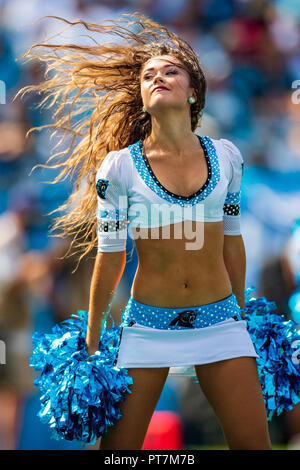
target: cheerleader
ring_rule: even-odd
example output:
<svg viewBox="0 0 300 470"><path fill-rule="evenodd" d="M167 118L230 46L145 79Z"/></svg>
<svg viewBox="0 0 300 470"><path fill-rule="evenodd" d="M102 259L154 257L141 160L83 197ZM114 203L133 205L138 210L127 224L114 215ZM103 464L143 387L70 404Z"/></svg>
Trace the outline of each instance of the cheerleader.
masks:
<svg viewBox="0 0 300 470"><path fill-rule="evenodd" d="M75 387L73 378L75 365L72 348L84 351L77 343L70 347L68 335L61 333L59 342L35 336L35 348L31 365L43 371L38 383L44 393L42 417L68 439L72 439L83 422L81 436L91 432L91 414L83 415L83 396L88 406L98 404L103 413L103 400L107 399L106 411L111 415L96 437L101 436L100 450L142 449L149 423L171 368L193 369L198 382L218 418L230 449L271 449L266 410L257 364L260 355L248 330L245 316L245 288L246 254L240 227L240 202L244 158L232 141L199 135L198 127L205 103L206 80L196 54L186 42L160 25L140 15L135 15L134 30L117 24L84 23L86 29L103 34L108 32L126 39L122 44L99 44L90 46L38 44L58 53L44 56L26 53L47 62L52 76L38 87L51 97L49 108L60 102L55 127L71 135L70 156L54 166L62 168L59 178L77 170L77 186L64 208L70 205L70 210L57 218L53 229L60 228L65 236L72 234L71 248L78 245L84 257L98 242L98 249L91 281L88 317L81 311L81 321L86 322L85 345L87 354L76 380L86 373L87 379ZM112 301L126 264L126 241L129 235L133 238L138 256L138 264L128 301L119 326L105 329ZM97 403L97 388L105 374L102 384L102 392L107 382L119 393L117 414L112 404L113 394L106 390ZM76 421L61 405L65 392L77 413ZM113 360L105 373L99 359L114 350ZM95 426L104 420L103 414L93 418ZM74 406L74 395L80 388L81 395ZM91 367L95 359L95 368L87 374L85 367ZM84 22L79 20L68 24L73 27ZM111 348L108 340L118 338ZM59 373L64 385L57 385ZM65 104L69 104L68 113L63 113ZM65 149L56 155L65 157ZM69 325L69 335L76 329ZM69 354L65 354L67 342Z"/></svg>

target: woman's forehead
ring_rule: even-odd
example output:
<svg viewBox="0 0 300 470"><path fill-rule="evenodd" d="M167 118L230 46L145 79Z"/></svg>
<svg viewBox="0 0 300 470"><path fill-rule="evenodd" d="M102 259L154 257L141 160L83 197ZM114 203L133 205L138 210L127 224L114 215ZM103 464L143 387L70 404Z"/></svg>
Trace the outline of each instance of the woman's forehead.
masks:
<svg viewBox="0 0 300 470"><path fill-rule="evenodd" d="M153 67L159 66L163 66L167 64L170 64L170 62L175 65L178 65L182 67L183 64L176 57L169 55L160 55L162 56L157 56L153 57L146 61L143 65L143 70Z"/></svg>

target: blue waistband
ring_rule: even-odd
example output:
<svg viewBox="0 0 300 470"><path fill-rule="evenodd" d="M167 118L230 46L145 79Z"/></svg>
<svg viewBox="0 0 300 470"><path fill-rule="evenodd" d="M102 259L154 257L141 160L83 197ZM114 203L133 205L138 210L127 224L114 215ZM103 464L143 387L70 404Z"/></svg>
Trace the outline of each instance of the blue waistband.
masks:
<svg viewBox="0 0 300 470"><path fill-rule="evenodd" d="M152 306L144 304L130 297L124 312L122 314L121 326L131 326L136 323L149 327L161 329L203 328L228 319L233 318L236 320L242 320L240 308L233 292L229 297L216 302L194 307L180 308L168 308Z"/></svg>

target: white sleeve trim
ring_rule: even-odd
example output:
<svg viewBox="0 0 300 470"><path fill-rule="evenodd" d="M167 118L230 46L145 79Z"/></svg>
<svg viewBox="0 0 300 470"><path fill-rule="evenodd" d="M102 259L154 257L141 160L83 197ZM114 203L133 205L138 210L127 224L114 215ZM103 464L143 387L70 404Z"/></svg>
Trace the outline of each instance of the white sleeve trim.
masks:
<svg viewBox="0 0 300 470"><path fill-rule="evenodd" d="M234 216L232 216L224 214L223 219L224 236L225 235L240 235L241 233L240 220L240 215Z"/></svg>

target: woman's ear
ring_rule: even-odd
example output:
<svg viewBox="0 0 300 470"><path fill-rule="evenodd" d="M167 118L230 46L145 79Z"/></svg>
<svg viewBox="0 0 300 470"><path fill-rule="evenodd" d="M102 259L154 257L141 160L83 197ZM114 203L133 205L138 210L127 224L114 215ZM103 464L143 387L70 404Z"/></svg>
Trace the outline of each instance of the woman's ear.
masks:
<svg viewBox="0 0 300 470"><path fill-rule="evenodd" d="M189 97L191 97L191 96L195 98L196 102L197 100L197 95L195 89L196 88L193 88L190 84L190 92Z"/></svg>

